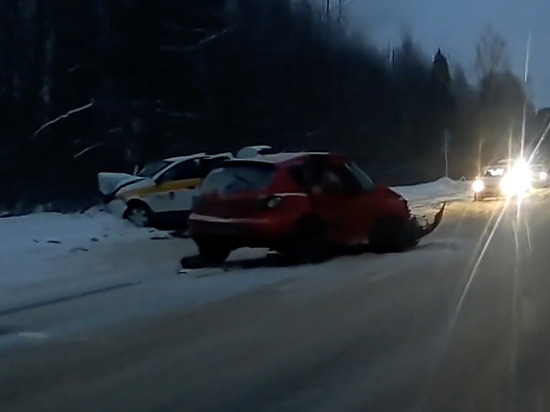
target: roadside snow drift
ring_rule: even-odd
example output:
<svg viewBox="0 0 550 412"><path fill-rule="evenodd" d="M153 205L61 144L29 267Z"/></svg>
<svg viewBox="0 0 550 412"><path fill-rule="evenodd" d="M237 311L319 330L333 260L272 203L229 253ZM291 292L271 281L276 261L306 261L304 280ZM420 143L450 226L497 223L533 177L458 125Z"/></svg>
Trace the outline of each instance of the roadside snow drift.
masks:
<svg viewBox="0 0 550 412"><path fill-rule="evenodd" d="M140 255L147 251L148 245L152 243L151 239L170 239L169 234L153 229L140 229L103 211L99 208L93 208L87 212L80 214L39 213L25 216L4 218L0 219L0 290L49 281L56 279L96 272L99 267L108 268L113 267L113 258L117 253L126 254L128 259L139 260Z"/></svg>
<svg viewBox="0 0 550 412"><path fill-rule="evenodd" d="M436 210L439 205L444 202L463 201L470 199L471 195L470 188L470 182L466 181L456 181L445 177L433 182L408 186L394 187L393 190L402 195L409 203L413 212L428 213L431 211Z"/></svg>

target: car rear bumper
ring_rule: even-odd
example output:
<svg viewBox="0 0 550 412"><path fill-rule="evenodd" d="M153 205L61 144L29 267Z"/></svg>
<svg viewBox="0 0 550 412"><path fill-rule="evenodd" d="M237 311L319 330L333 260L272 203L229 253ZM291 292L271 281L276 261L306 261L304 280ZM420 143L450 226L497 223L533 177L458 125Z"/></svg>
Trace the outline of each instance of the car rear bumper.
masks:
<svg viewBox="0 0 550 412"><path fill-rule="evenodd" d="M275 248L282 244L288 237L292 230L294 219L270 217L246 218L223 218L193 214L189 217L189 229L192 238L196 240L214 238L217 240L224 240L233 247L266 247Z"/></svg>

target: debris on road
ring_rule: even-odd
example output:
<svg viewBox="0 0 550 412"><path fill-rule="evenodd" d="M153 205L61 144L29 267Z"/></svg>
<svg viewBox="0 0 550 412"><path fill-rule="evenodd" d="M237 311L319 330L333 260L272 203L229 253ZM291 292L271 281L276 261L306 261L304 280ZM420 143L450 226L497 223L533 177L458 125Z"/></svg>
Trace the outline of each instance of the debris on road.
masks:
<svg viewBox="0 0 550 412"><path fill-rule="evenodd" d="M70 249L69 253L79 252L77 251L89 252L89 249L82 247L77 247Z"/></svg>

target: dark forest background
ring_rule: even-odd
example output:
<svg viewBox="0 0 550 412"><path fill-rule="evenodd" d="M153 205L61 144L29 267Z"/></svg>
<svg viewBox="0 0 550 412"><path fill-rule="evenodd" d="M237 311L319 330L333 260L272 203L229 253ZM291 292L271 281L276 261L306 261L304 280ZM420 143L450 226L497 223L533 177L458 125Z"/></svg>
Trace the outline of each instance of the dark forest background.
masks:
<svg viewBox="0 0 550 412"><path fill-rule="evenodd" d="M527 94L528 86L510 70L505 41L490 29L481 34L477 48L472 51L476 77L469 81L462 66L448 63L444 51L422 51L411 37L405 37L399 46L381 51L348 28L345 10L334 8L328 11L305 0L0 0L0 206L20 210L48 202L52 208L77 206L95 199L97 171L130 171L154 158L200 151L234 151L247 144L269 144L279 149L328 149L351 154L377 181L392 184L407 184L439 178L445 174L444 147L448 147L448 173L452 178L475 175L478 165L507 155L509 135L517 146L525 113L527 145L531 148L547 124L547 110L536 111Z"/></svg>

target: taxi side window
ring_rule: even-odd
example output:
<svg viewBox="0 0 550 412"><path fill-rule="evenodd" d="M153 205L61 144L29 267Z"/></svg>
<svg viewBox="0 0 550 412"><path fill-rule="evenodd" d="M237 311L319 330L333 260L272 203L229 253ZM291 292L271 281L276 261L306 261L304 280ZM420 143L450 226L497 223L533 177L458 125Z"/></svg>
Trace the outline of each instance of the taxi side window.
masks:
<svg viewBox="0 0 550 412"><path fill-rule="evenodd" d="M181 163L171 168L162 175L159 180L162 182L180 180L191 179L199 177L199 173L198 160L189 160Z"/></svg>
<svg viewBox="0 0 550 412"><path fill-rule="evenodd" d="M230 159L228 156L221 156L217 157L200 160L200 164L199 177L204 179L212 170L217 168L221 166L224 162Z"/></svg>

